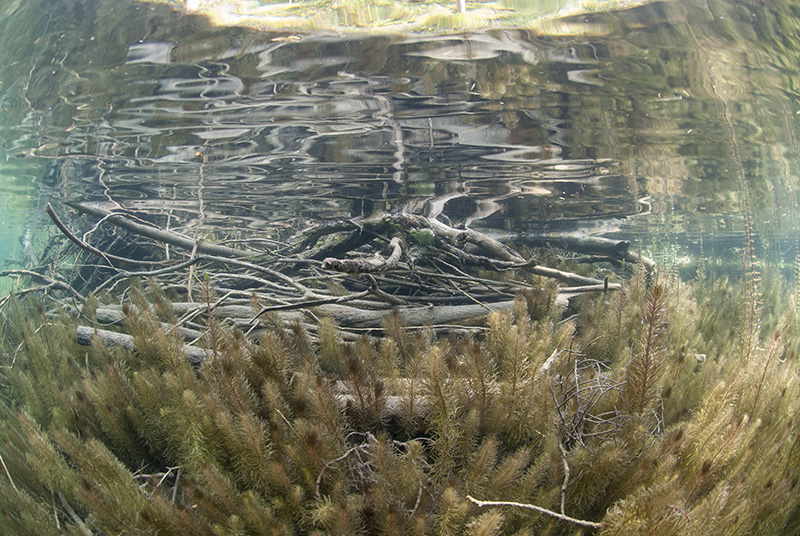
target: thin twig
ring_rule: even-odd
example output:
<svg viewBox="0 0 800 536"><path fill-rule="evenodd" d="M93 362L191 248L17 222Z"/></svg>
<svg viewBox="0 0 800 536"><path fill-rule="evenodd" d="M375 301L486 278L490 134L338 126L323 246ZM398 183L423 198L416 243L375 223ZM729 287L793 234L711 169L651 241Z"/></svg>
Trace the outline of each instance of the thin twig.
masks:
<svg viewBox="0 0 800 536"><path fill-rule="evenodd" d="M11 485L17 494L21 494L19 490L15 484L13 479L8 469L2 456L1 454L0 457L0 462L2 465L6 475L9 480L11 484Z"/></svg>
<svg viewBox="0 0 800 536"><path fill-rule="evenodd" d="M63 289L67 291L82 302L86 299L76 290L66 283L54 279L46 275L34 271L28 270L13 269L0 271L0 277L15 275L20 276L26 276L43 280L49 284L44 288L55 286ZM17 291L17 295L21 295L35 289L24 289L20 291Z"/></svg>
<svg viewBox="0 0 800 536"><path fill-rule="evenodd" d="M480 507L487 506L508 506L529 509L558 519L564 521L591 528L600 528L604 525L600 523L573 518L545 508L533 504L504 501L485 501L476 499L470 495L467 495L467 499Z"/></svg>
<svg viewBox="0 0 800 536"><path fill-rule="evenodd" d="M176 502L176 498L178 489L179 480L181 475L182 467L183 466L178 466L177 468L175 480L173 485L173 489L172 493L171 500L173 504Z"/></svg>
<svg viewBox="0 0 800 536"><path fill-rule="evenodd" d="M147 265L162 265L164 262L156 261L137 260L118 256L103 252L79 238L67 228L67 226L63 223L55 212L50 203L46 203L45 211L63 234L71 241L77 245L82 249L106 260L110 266L115 267L112 261L132 264Z"/></svg>
<svg viewBox="0 0 800 536"><path fill-rule="evenodd" d="M349 449L342 455L326 463L321 470L316 480L315 487L315 495L318 499L320 496L320 486L322 478L326 469L342 460L346 459L349 455L358 450L366 448L369 444L361 444L353 447Z"/></svg>
<svg viewBox="0 0 800 536"><path fill-rule="evenodd" d="M561 489L561 502L560 506L562 515L566 515L565 511L566 493L568 486L570 475L570 470L567 458L567 454L563 444L559 443L559 449L561 453L564 469L565 474Z"/></svg>
<svg viewBox="0 0 800 536"><path fill-rule="evenodd" d="M88 529L83 521L69 504L59 492L58 496L62 505L76 524L80 529L85 536L91 536L93 533Z"/></svg>
<svg viewBox="0 0 800 536"><path fill-rule="evenodd" d="M194 264L200 260L199 257L194 257L182 262L163 268L156 270L148 270L133 272L129 272L121 271L114 276L108 279L98 286L94 291L95 295L107 288L112 288L122 279L141 276L148 277L174 272Z"/></svg>

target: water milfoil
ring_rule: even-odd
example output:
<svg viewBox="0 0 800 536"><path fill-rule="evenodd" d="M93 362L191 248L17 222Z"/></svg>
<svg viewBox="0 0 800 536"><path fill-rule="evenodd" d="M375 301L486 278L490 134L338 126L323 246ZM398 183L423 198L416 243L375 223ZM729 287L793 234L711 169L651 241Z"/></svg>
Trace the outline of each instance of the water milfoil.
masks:
<svg viewBox="0 0 800 536"><path fill-rule="evenodd" d="M572 534L577 530L606 534L792 534L797 527L800 450L797 446L798 366L791 328L796 321L791 307L773 332L761 332L748 360L741 359L736 337L720 341L701 320L705 315L735 325L742 309L726 303L731 296L749 297L726 282L688 284L638 275L619 292L583 297L578 316L561 322L552 300L531 304L535 297L520 294L512 310L491 313L486 332L437 337L432 331L409 330L395 314L384 319L385 337L343 340L330 320L323 321L316 335L265 314L263 333L256 341L210 317L206 356L199 364L187 358L164 294L145 288L137 290L125 324L134 337L133 349L109 345L96 338L90 348L75 343L75 318L53 313L32 297L3 308L3 376L0 504L9 534L157 532L161 534L246 533L533 533Z"/></svg>

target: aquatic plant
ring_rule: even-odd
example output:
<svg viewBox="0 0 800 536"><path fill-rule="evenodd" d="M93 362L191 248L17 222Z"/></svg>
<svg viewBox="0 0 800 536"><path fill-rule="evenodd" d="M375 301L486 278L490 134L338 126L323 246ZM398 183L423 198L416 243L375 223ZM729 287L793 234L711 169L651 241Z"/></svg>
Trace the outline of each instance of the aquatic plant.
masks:
<svg viewBox="0 0 800 536"><path fill-rule="evenodd" d="M75 343L75 318L53 313L33 296L6 304L2 318L2 396L0 402L0 513L5 534L516 534L795 534L800 524L798 420L799 396L795 309L791 306L772 331L759 331L749 359L741 359L737 337L719 337L707 322L727 323L734 334L747 293L724 280L688 285L639 273L618 292L583 297L578 316L560 322L550 291L521 295L511 311L491 313L487 333L437 338L431 331L406 329L396 314L384 318L384 339L342 340L330 319L322 322L314 338L299 323L285 325L267 313L260 320L265 332L256 342L209 316L206 359L193 365L171 325L170 301L156 288L134 287L125 322L136 350L106 345L97 337L89 348Z"/></svg>

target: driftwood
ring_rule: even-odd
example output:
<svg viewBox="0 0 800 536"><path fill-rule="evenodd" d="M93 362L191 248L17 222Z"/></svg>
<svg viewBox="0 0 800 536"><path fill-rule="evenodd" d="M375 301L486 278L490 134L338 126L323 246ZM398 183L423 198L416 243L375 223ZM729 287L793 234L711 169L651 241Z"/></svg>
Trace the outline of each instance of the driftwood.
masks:
<svg viewBox="0 0 800 536"><path fill-rule="evenodd" d="M76 334L76 339L79 344L86 345L91 345L93 340L98 340L107 345L112 346L118 346L130 350L135 351L135 345L133 337L126 334L83 326L78 326ZM209 350L187 345L183 345L183 349L192 364L198 365L212 354Z"/></svg>
<svg viewBox="0 0 800 536"><path fill-rule="evenodd" d="M323 260L322 267L324 269L356 274L365 273L371 273L391 270L397 268L399 262L402 254L401 240L397 237L391 239L390 245L392 252L389 258L385 259L376 254L375 259L341 259L330 257Z"/></svg>
<svg viewBox="0 0 800 536"><path fill-rule="evenodd" d="M655 261L641 254L630 251L631 241L609 239L604 237L584 236L572 236L566 235L554 236L520 235L514 238L520 242L533 247L548 247L567 250L585 254L599 256L611 262L626 262L632 264L642 264L649 271L655 270Z"/></svg>
<svg viewBox="0 0 800 536"><path fill-rule="evenodd" d="M89 203L67 203L67 205L79 212L91 215L118 226L134 234L186 250L211 255L236 258L257 256L257 253L247 250L237 249L196 240L186 236L137 222L124 213L117 213L109 211L95 204Z"/></svg>
<svg viewBox="0 0 800 536"><path fill-rule="evenodd" d="M430 326L440 331L456 331L482 325L488 313L511 308L519 291L536 291L562 309L571 297L583 292L606 292L620 289L619 283L539 265L507 244L473 229L459 229L421 214L398 213L338 222L310 230L282 248L294 256L210 243L160 228L125 211L110 211L94 203L70 203L77 212L99 219L80 239L48 204L46 211L67 239L78 247L81 254L103 259L105 274L99 265L95 284L88 290L116 295L119 287L134 277L147 278L172 293L172 312L181 318L176 325L164 324L164 329L177 329L186 341L202 342L210 315L255 337L265 331L264 315L269 313L286 323L301 322L313 334L321 317L330 317L349 339L366 332L379 333L387 315L394 314L407 327ZM610 257L619 262L638 262L650 270L652 261L629 251L630 243L596 238L560 238L561 244L576 252ZM127 231L126 256L112 255L90 240L95 229L109 224ZM161 260L140 262L130 253L141 239L186 251ZM123 346L128 344L121 334L82 327L77 334L80 341L87 341L91 334ZM122 306L98 307L96 317L100 324L122 324ZM558 288L542 293L536 289L545 283L525 280L534 275L558 282ZM205 350L189 345L186 350L193 360L201 360ZM119 267L128 264L146 264L145 269L130 272ZM519 239L529 245L537 240L551 248L555 239ZM70 291L73 299L83 297L75 288ZM389 256L379 252L388 244Z"/></svg>

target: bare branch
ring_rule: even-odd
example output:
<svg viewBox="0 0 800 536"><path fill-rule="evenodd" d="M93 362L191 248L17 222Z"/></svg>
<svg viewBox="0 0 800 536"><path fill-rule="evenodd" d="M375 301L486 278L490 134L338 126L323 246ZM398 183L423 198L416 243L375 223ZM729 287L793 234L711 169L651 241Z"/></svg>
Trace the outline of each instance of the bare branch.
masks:
<svg viewBox="0 0 800 536"><path fill-rule="evenodd" d="M545 508L531 504L506 501L485 501L476 499L470 495L467 495L467 499L480 507L489 506L508 506L533 510L540 513L556 518L560 520L587 527L592 528L602 528L602 524L595 522L573 518Z"/></svg>
<svg viewBox="0 0 800 536"><path fill-rule="evenodd" d="M391 241L392 252L389 258L385 259L376 254L375 259L341 259L330 257L323 259L322 268L325 269L357 274L362 273L369 273L387 271L396 268L402 255L402 248L400 238L394 237Z"/></svg>

